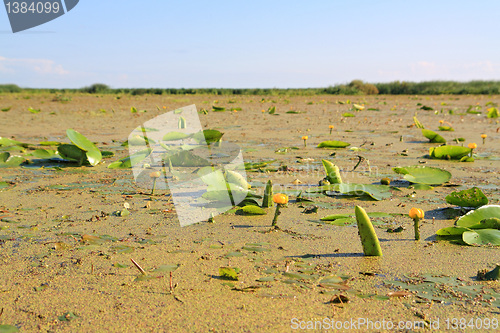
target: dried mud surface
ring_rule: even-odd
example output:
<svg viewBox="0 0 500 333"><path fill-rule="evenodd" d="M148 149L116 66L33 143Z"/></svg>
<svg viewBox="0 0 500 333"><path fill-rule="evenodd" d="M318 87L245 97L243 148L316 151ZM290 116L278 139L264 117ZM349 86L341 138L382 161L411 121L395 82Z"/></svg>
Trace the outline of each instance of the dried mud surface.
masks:
<svg viewBox="0 0 500 333"><path fill-rule="evenodd" d="M453 224L458 211L446 210L445 196L458 188L480 187L494 205L499 203L500 139L498 120L485 118L486 102L500 102L499 96L209 96L159 96L71 95L71 101L64 103L53 101L55 94L24 94L0 95L0 107L13 106L8 112L0 112L0 136L34 144L44 140L66 141L66 128L73 128L115 155L95 167L39 168L1 168L0 175L9 186L0 190L0 313L0 324L16 325L21 331L64 332L178 331L183 332L238 332L291 331L292 318L306 322L327 318L342 321L365 317L373 321L439 321L444 331L446 318L499 318L499 308L482 302L451 300L443 303L425 301L414 296L378 298L396 290L382 282L427 274L460 277L464 284L477 283L474 279L479 269L492 268L500 257L498 248L462 246L436 239L435 230ZM241 111L211 112L200 115L202 126L224 132L224 139L242 147L245 161L278 160L273 166L286 165L289 170L269 173L248 172L249 179L260 194L267 179L272 179L277 188L304 188L315 185L324 176L320 159L329 158L340 167L345 182L375 184L384 176L403 186L390 199L375 201L359 197L330 197L312 198L324 203L316 214L305 214L292 195L289 207L282 210L279 226L289 232L266 232L270 226L274 210L270 208L267 215L251 217L230 213L217 216L214 223L201 223L181 228L167 192L151 197L135 185L131 170L110 170L106 165L127 155L127 151L121 144L135 127L159 114L189 105L210 109L214 100L226 107L242 107ZM414 205L427 213L421 227L421 241L414 241L412 223L408 216L395 216L376 228L384 255L379 258L364 257L356 226L337 226L319 223L319 217L340 213L353 214L355 204L371 212L406 214ZM453 125L455 132L439 132L449 140L459 136L478 144L477 152L482 157L471 163L427 159L430 144L412 124L416 112L419 120L428 128L437 130L440 119ZM441 167L452 173L451 186L440 186L430 190L414 190L407 187L391 167L420 164ZM346 141L365 151L317 149L316 144L329 139ZM225 266L241 268L238 281L225 281L219 277L219 268ZM345 289L323 287L320 281L328 276L343 277ZM133 281L140 275L129 259L139 263L154 278L143 281ZM169 271L151 271L165 264L179 264L172 276L174 291L170 291ZM125 217L113 216L113 212L122 209L125 202L129 203L131 215ZM353 104L337 104L348 99L367 108L361 112L349 111ZM350 300L344 304L330 303L337 293L344 295ZM470 105L482 107L482 115L465 114ZM353 172L359 154L369 161L371 172L365 161ZM500 292L498 282L482 282L485 287ZM405 226L402 233L387 233L387 227ZM260 112L276 105L278 116ZM434 108L438 112L421 110L418 103ZM275 151L285 147L298 147L279 154ZM130 113L131 106L148 112ZM37 114L29 113L29 107L42 110ZM483 145L480 136L484 133L489 136ZM344 112L352 112L356 117L343 117ZM300 138L308 135L307 148ZM108 236L95 239L83 235ZM289 110L302 111L298 114L288 114ZM294 187L295 178L303 183ZM329 124L336 126L330 135Z"/></svg>

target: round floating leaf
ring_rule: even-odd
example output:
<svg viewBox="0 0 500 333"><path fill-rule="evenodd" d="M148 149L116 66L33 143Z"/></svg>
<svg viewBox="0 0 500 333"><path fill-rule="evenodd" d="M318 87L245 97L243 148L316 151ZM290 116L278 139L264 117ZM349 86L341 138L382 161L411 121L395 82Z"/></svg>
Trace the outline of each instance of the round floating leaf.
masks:
<svg viewBox="0 0 500 333"><path fill-rule="evenodd" d="M101 153L103 158L107 158L112 157L116 154L115 153L110 151L102 151Z"/></svg>
<svg viewBox="0 0 500 333"><path fill-rule="evenodd" d="M496 229L500 230L500 218L489 218L481 221L480 223L470 226L470 229Z"/></svg>
<svg viewBox="0 0 500 333"><path fill-rule="evenodd" d="M213 105L212 107L214 112L220 112L225 111L225 107L221 107Z"/></svg>
<svg viewBox="0 0 500 333"><path fill-rule="evenodd" d="M266 213L267 212L263 209L257 206L252 205L243 206L241 210L244 215L265 215Z"/></svg>
<svg viewBox="0 0 500 333"><path fill-rule="evenodd" d="M135 165L139 163L148 157L151 153L152 149L145 149L131 155L112 163L107 167L110 169L123 169L130 168L134 165Z"/></svg>
<svg viewBox="0 0 500 333"><path fill-rule="evenodd" d="M204 130L196 133L193 135L193 139L200 143L202 142L206 142L208 144L219 141L222 137L224 133L219 132L221 131L209 129L208 130Z"/></svg>
<svg viewBox="0 0 500 333"><path fill-rule="evenodd" d="M496 218L500 218L500 205L486 205L488 206L483 206L473 211L471 211L457 220L456 225L465 227L469 227L479 223L483 220L496 217Z"/></svg>
<svg viewBox="0 0 500 333"><path fill-rule="evenodd" d="M27 147L29 145L18 141L2 137L0 137L0 147L19 146L23 147Z"/></svg>
<svg viewBox="0 0 500 333"><path fill-rule="evenodd" d="M165 265L161 265L157 268L152 271L154 272L172 272L176 270L180 265L178 264L167 264Z"/></svg>
<svg viewBox="0 0 500 333"><path fill-rule="evenodd" d="M383 185L359 184L348 183L339 184L331 185L331 188L335 191L341 192L342 194L351 195L355 195L359 196L366 195L370 197L375 200L379 201L388 198L392 196L392 193L390 191L390 187Z"/></svg>
<svg viewBox="0 0 500 333"><path fill-rule="evenodd" d="M356 223L356 219L353 217L348 217L346 218L339 218L332 221L325 221L326 224L338 226L343 226L350 225Z"/></svg>
<svg viewBox="0 0 500 333"><path fill-rule="evenodd" d="M184 150L177 153L167 156L173 167L200 167L212 165L209 161L200 156L195 154L191 151L187 150Z"/></svg>
<svg viewBox="0 0 500 333"><path fill-rule="evenodd" d="M126 141L127 142L122 145L127 146L142 146L147 145L151 143L155 143L155 141L141 135L134 135L133 137Z"/></svg>
<svg viewBox="0 0 500 333"><path fill-rule="evenodd" d="M0 333L12 333L19 332L19 330L16 326L8 325L0 325Z"/></svg>
<svg viewBox="0 0 500 333"><path fill-rule="evenodd" d="M84 136L78 132L72 129L67 129L66 133L71 142L75 145L81 149L85 151L96 150L98 150L96 146L89 140Z"/></svg>
<svg viewBox="0 0 500 333"><path fill-rule="evenodd" d="M86 155L85 151L84 151L75 145L65 144L63 144L58 147L58 152L60 156L64 159L72 161L76 161L81 164L82 164L85 159L86 159Z"/></svg>
<svg viewBox="0 0 500 333"><path fill-rule="evenodd" d="M23 163L25 160L25 158L20 156L11 156L9 152L3 152L1 153L0 154L0 168L3 167L16 167Z"/></svg>
<svg viewBox="0 0 500 333"><path fill-rule="evenodd" d="M351 144L346 142L340 141L324 141L317 145L318 148L344 148L349 146Z"/></svg>
<svg viewBox="0 0 500 333"><path fill-rule="evenodd" d="M43 141L38 143L40 144L38 145L45 146L57 146L62 144L61 142L53 141Z"/></svg>
<svg viewBox="0 0 500 333"><path fill-rule="evenodd" d="M37 149L31 154L35 157L41 159L47 159L60 157L56 154L56 152L55 150L43 149Z"/></svg>
<svg viewBox="0 0 500 333"><path fill-rule="evenodd" d="M167 133L163 136L162 140L165 141L174 141L183 139L187 138L191 136L191 134L189 134L178 132L173 131L168 133Z"/></svg>
<svg viewBox="0 0 500 333"><path fill-rule="evenodd" d="M473 231L467 231L463 233L462 238L464 242L470 245L489 245L500 246L500 230L492 229L481 229Z"/></svg>
<svg viewBox="0 0 500 333"><path fill-rule="evenodd" d="M348 218L352 216L351 215L345 214L333 214L335 215L330 215L320 218L321 221L334 221L338 219Z"/></svg>
<svg viewBox="0 0 500 333"><path fill-rule="evenodd" d="M489 204L488 203L488 199L480 189L474 186L473 188L457 192L453 192L446 197L446 201L450 204L462 207L473 207L475 208Z"/></svg>
<svg viewBox="0 0 500 333"><path fill-rule="evenodd" d="M404 174L404 179L410 182L415 183L430 185L439 185L448 182L451 178L451 173L445 170L433 167L421 166L409 166L402 168L392 168L397 173Z"/></svg>
<svg viewBox="0 0 500 333"><path fill-rule="evenodd" d="M227 182L237 185L238 187L245 188L251 188L251 186L247 181L245 177L239 173L231 170L227 170L226 172L226 176Z"/></svg>
<svg viewBox="0 0 500 333"><path fill-rule="evenodd" d="M89 163L93 166L97 165L101 160L102 156L98 148L89 140L84 136L78 132L72 129L67 129L66 133L71 142L79 148L86 152L87 159Z"/></svg>
<svg viewBox="0 0 500 333"><path fill-rule="evenodd" d="M453 227L448 227L440 229L435 233L439 236L456 236L461 235L465 232L470 230L469 228L463 227L451 226Z"/></svg>
<svg viewBox="0 0 500 333"><path fill-rule="evenodd" d="M434 143L446 143L446 141L443 137L431 130L426 129L422 129L422 133L425 137L429 139L429 142Z"/></svg>
<svg viewBox="0 0 500 333"><path fill-rule="evenodd" d="M238 280L238 274L235 268L227 267L220 267L219 270L219 274L222 279L231 280Z"/></svg>
<svg viewBox="0 0 500 333"><path fill-rule="evenodd" d="M432 147L430 149L429 154L431 158L440 159L448 159L459 160L463 157L467 156L471 153L471 149L467 147L448 145L444 145L446 146Z"/></svg>

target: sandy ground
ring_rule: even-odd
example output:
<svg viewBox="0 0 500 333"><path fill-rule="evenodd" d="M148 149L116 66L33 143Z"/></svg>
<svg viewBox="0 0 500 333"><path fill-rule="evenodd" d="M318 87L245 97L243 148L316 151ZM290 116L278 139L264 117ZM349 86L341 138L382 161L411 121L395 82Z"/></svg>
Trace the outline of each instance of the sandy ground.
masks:
<svg viewBox="0 0 500 333"><path fill-rule="evenodd" d="M436 241L435 230L453 224L458 211L446 210L445 196L457 189L479 186L494 205L499 203L500 137L498 120L485 118L486 102L500 102L499 96L229 96L117 96L72 95L69 102L53 101L55 94L22 94L0 95L0 108L13 107L7 112L0 112L0 135L33 145L46 140L67 141L65 131L71 127L95 142L101 150L113 151L116 155L102 161L97 167L39 168L1 168L0 175L9 186L0 191L0 325L14 325L24 332L145 332L150 331L207 332L286 332L319 320L326 329L325 321L355 321L361 318L375 322L411 323L423 320L440 324L438 331L446 331L452 318L478 319L499 319L499 307L481 302L462 302L454 297L443 303L425 301L415 296L380 298L395 290L382 282L427 274L452 276L500 292L498 282L475 282L478 269L492 268L500 258L498 248L462 246L445 241ZM266 232L270 227L274 210L263 216L243 216L232 213L217 216L214 223L200 223L181 228L167 193L163 192L151 198L135 185L131 170L110 170L106 165L127 155L127 150L120 146L135 127L162 113L192 104L210 110L214 99L222 106L243 108L237 112L211 112L199 115L203 127L224 131L224 140L240 145L246 162L276 160L273 166L286 165L289 171L262 173L249 171L248 176L257 193L262 193L262 184L271 179L277 188L293 187L292 182L298 178L302 183L298 188L316 185L323 175L320 159L327 158L340 167L345 182L372 184L387 176L400 185L389 200L375 201L360 197L312 197L322 203L317 214L305 214L293 194L288 208L282 210L278 225L289 232ZM425 212L420 241L414 241L412 223L408 216L395 215L376 228L384 255L378 258L364 257L356 226L336 226L319 223L319 217L340 213L353 214L355 204L371 212L406 214L412 206L421 207ZM415 113L426 127L437 131L440 119L453 125L455 132L440 132L447 139L462 137L479 145L475 152L483 156L472 163L432 160L425 156L432 146L412 124ZM452 173L451 186L440 186L430 190L412 190L390 168L420 164L444 168ZM343 140L365 151L319 149L315 146L323 140ZM219 277L219 268L225 266L241 268L238 281L225 281ZM320 281L327 277L343 277L345 289L323 288ZM141 274L131 263L131 257L153 278L142 281L133 281ZM181 265L172 273L172 293L169 271L151 271L167 264ZM129 202L131 215L124 217L112 216ZM352 104L338 104L348 100L366 106L364 111L350 111ZM384 327L358 326L358 331L392 331ZM464 114L470 105L482 107L482 115ZM344 305L329 302L340 293L348 298ZM359 154L370 162L371 172L365 161L353 172ZM387 227L405 226L402 233L387 233ZM272 105L276 106L278 115L261 113ZM110 236L83 241L82 235ZM275 151L285 147L298 147L280 155ZM438 112L421 110L418 103L434 108ZM131 106L148 112L130 113ZM28 112L29 107L42 110L36 114ZM484 133L488 135L485 145L479 135ZM343 117L344 112L352 112L356 117ZM307 148L300 138L308 135ZM288 110L302 111L298 114L286 114ZM330 135L329 124L336 126ZM432 326L418 331L432 331ZM300 164L302 158L312 159Z"/></svg>

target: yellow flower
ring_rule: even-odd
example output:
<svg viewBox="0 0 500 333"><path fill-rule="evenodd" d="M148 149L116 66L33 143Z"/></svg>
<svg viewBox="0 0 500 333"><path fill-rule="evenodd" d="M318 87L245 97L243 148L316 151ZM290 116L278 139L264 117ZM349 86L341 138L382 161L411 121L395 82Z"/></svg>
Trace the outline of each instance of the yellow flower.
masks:
<svg viewBox="0 0 500 333"><path fill-rule="evenodd" d="M148 175L152 178L157 178L161 177L161 172L159 171L156 171L152 172Z"/></svg>
<svg viewBox="0 0 500 333"><path fill-rule="evenodd" d="M474 149L477 148L477 144L475 143L469 143L468 146L470 149Z"/></svg>
<svg viewBox="0 0 500 333"><path fill-rule="evenodd" d="M308 140L308 136L304 136L303 135L302 140Z"/></svg>
<svg viewBox="0 0 500 333"><path fill-rule="evenodd" d="M444 123L444 120L439 120L439 123L442 124Z"/></svg>
<svg viewBox="0 0 500 333"><path fill-rule="evenodd" d="M263 113L267 112L263 109L260 111Z"/></svg>
<svg viewBox="0 0 500 333"><path fill-rule="evenodd" d="M487 138L487 134L482 134L481 137L482 138L484 139Z"/></svg>
<svg viewBox="0 0 500 333"><path fill-rule="evenodd" d="M329 125L329 129L333 129L334 127L334 125Z"/></svg>
<svg viewBox="0 0 500 333"><path fill-rule="evenodd" d="M413 207L410 211L409 214L410 218L415 219L417 218L420 219L424 218L424 211L422 209Z"/></svg>
<svg viewBox="0 0 500 333"><path fill-rule="evenodd" d="M275 203L283 205L288 203L288 196L284 194L278 193L273 196L273 200Z"/></svg>

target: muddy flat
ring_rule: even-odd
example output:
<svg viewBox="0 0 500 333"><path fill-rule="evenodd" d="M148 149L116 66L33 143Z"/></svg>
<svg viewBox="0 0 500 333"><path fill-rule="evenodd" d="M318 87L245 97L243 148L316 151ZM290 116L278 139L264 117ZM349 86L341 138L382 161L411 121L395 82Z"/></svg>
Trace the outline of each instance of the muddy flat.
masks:
<svg viewBox="0 0 500 333"><path fill-rule="evenodd" d="M133 96L70 94L64 103L53 94L0 94L0 108L12 108L0 113L0 136L27 143L27 147L0 148L32 161L16 167L0 168L0 324L13 326L24 332L132 332L136 331L223 332L284 332L302 328L328 328L336 325L341 330L382 331L401 330L444 331L466 322L460 331L500 327L500 282L475 280L478 270L493 269L500 260L499 246L469 246L437 238L436 230L450 226L466 211L446 202L445 197L452 192L478 187L494 206L500 203L500 138L498 118L487 118L487 109L500 102L499 96L265 96L155 95ZM267 215L243 216L235 209L214 218L214 223L201 222L181 228L168 190L158 190L153 196L135 183L132 169L109 169L107 165L129 155L128 148L121 145L135 127L161 114L192 104L196 105L203 128L223 131L223 140L241 147L245 163L273 161L264 167L246 171L253 192L262 196L266 181L272 180L275 192L286 192L291 200L277 220L281 230L269 232L275 207L265 209ZM69 142L65 131L71 127L95 143L100 150L114 153L93 167L38 162L28 155L44 141ZM381 178L390 178L389 196L380 201L366 196L308 191L324 177L323 158L339 166L344 183L380 185ZM383 257L365 257L356 224L332 225L319 219L332 214L353 215L356 204L370 213L386 213L372 219L383 251ZM440 145L430 142L414 124L414 115L427 128L437 132L451 144L462 146L477 142L473 163L429 158L429 149ZM452 173L449 182L423 189L406 181L391 168L418 165L436 167ZM421 239L415 242L413 222L407 214L412 206L426 211L420 227ZM345 141L351 145L340 149L316 148L319 143L329 140ZM237 281L221 276L220 267L236 268ZM142 275L130 259L138 263L147 273ZM438 131L442 125L452 127L455 131ZM130 215L120 216L126 202ZM211 106L225 107L225 111L214 112ZM299 192L310 201L295 200ZM319 206L308 215L306 207ZM267 111L275 105L274 115Z"/></svg>

